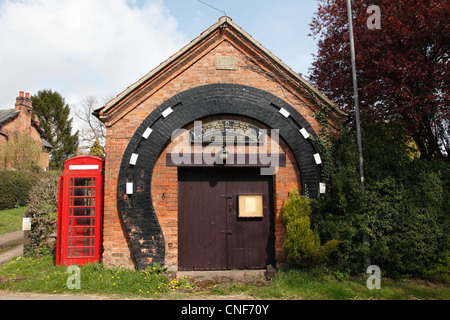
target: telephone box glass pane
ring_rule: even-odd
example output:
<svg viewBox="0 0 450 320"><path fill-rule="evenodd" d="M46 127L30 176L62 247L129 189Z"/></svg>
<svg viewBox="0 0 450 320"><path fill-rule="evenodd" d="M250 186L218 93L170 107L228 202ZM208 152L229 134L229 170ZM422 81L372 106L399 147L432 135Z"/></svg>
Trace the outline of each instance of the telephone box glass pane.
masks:
<svg viewBox="0 0 450 320"><path fill-rule="evenodd" d="M74 186L91 186L92 180L92 178L75 178L74 181Z"/></svg>
<svg viewBox="0 0 450 320"><path fill-rule="evenodd" d="M77 237L73 238L69 238L69 247L82 247L91 246L91 238Z"/></svg>
<svg viewBox="0 0 450 320"><path fill-rule="evenodd" d="M90 216L91 212L91 208L73 208L73 215L76 216Z"/></svg>
<svg viewBox="0 0 450 320"><path fill-rule="evenodd" d="M91 219L89 218L71 218L70 221L70 225L73 226L90 226L91 224Z"/></svg>
<svg viewBox="0 0 450 320"><path fill-rule="evenodd" d="M91 196L91 188L74 188L74 196Z"/></svg>
<svg viewBox="0 0 450 320"><path fill-rule="evenodd" d="M69 231L69 236L90 236L94 233L92 231L91 233L91 228L81 228L72 227Z"/></svg>
<svg viewBox="0 0 450 320"><path fill-rule="evenodd" d="M90 206L91 204L91 198L74 198L74 206Z"/></svg>
<svg viewBox="0 0 450 320"><path fill-rule="evenodd" d="M73 249L69 249L69 256L72 257L83 257L90 256L91 248L71 248Z"/></svg>

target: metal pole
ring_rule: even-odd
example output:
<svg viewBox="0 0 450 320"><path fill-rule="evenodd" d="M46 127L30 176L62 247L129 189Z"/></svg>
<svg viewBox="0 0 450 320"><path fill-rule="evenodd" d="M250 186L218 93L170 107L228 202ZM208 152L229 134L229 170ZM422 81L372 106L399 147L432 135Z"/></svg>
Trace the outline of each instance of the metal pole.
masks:
<svg viewBox="0 0 450 320"><path fill-rule="evenodd" d="M361 190L364 195L365 190L364 171L363 160L362 143L360 123L360 117L359 102L357 81L356 66L355 52L352 18L351 0L347 0L348 21L349 25L350 43L352 70L353 85L354 89L355 115L356 121L357 140L359 153L359 164L360 176ZM369 244L368 236L366 231L364 231L363 236L363 243L367 245ZM369 255L365 257L365 261L366 265L370 265L370 257ZM368 220L364 212L364 221Z"/></svg>

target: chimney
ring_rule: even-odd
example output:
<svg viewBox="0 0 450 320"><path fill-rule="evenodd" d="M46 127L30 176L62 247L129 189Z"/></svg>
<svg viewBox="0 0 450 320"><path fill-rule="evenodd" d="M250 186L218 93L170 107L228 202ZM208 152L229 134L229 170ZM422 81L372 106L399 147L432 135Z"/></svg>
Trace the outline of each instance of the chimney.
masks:
<svg viewBox="0 0 450 320"><path fill-rule="evenodd" d="M32 106L31 99L28 92L24 94L23 90L19 92L19 97L16 98L15 111L18 111L19 113L16 123L16 130L22 133L28 133L29 135L30 126L32 122L31 114Z"/></svg>
<svg viewBox="0 0 450 320"><path fill-rule="evenodd" d="M24 94L24 91L20 91L19 93L19 97L16 98L15 110L18 111L25 110L28 112L30 112L32 108L32 105L29 92Z"/></svg>

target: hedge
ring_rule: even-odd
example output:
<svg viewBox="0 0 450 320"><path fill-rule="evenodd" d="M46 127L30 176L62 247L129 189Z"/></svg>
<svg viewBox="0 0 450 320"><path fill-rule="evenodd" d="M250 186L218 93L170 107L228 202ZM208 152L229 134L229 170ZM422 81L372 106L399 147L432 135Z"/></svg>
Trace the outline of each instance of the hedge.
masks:
<svg viewBox="0 0 450 320"><path fill-rule="evenodd" d="M38 180L48 176L59 175L60 173L56 171L48 172L42 172L38 173L23 171L0 171L0 210L10 209L16 207L28 205L29 195L31 189L38 181Z"/></svg>
<svg viewBox="0 0 450 320"><path fill-rule="evenodd" d="M20 171L0 171L0 210L9 209L21 206L27 205L29 192L34 184L36 183L38 178L36 174Z"/></svg>
<svg viewBox="0 0 450 320"><path fill-rule="evenodd" d="M378 123L365 120L362 126L365 178L365 194L360 189L357 146L354 125L343 129L339 137L328 151L329 158L325 167L327 188L327 194L320 196L318 200L313 201L312 225L318 227L321 239L337 239L341 241L336 256L335 265L339 271L354 274L364 273L366 268L365 264L367 256L371 259L371 263L379 266L384 276L399 277L420 277L448 282L449 277L450 258L449 251L450 217L448 213L450 189L450 164L444 161L428 161L420 158L404 128L392 123ZM363 244L363 234L368 236L369 243Z"/></svg>

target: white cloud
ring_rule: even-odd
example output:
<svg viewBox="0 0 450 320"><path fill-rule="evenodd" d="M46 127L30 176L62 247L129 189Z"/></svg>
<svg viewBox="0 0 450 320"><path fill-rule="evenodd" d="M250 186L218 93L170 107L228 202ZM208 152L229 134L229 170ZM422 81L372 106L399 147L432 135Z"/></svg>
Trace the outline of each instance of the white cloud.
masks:
<svg viewBox="0 0 450 320"><path fill-rule="evenodd" d="M35 94L40 89L51 89L60 92L69 104L77 104L87 95L97 95L100 100L105 96L119 93L178 50L188 41L177 28L177 21L173 18L160 0L142 2L122 0L24 0L20 1L0 0L0 108L13 107L16 98L21 90Z"/></svg>

